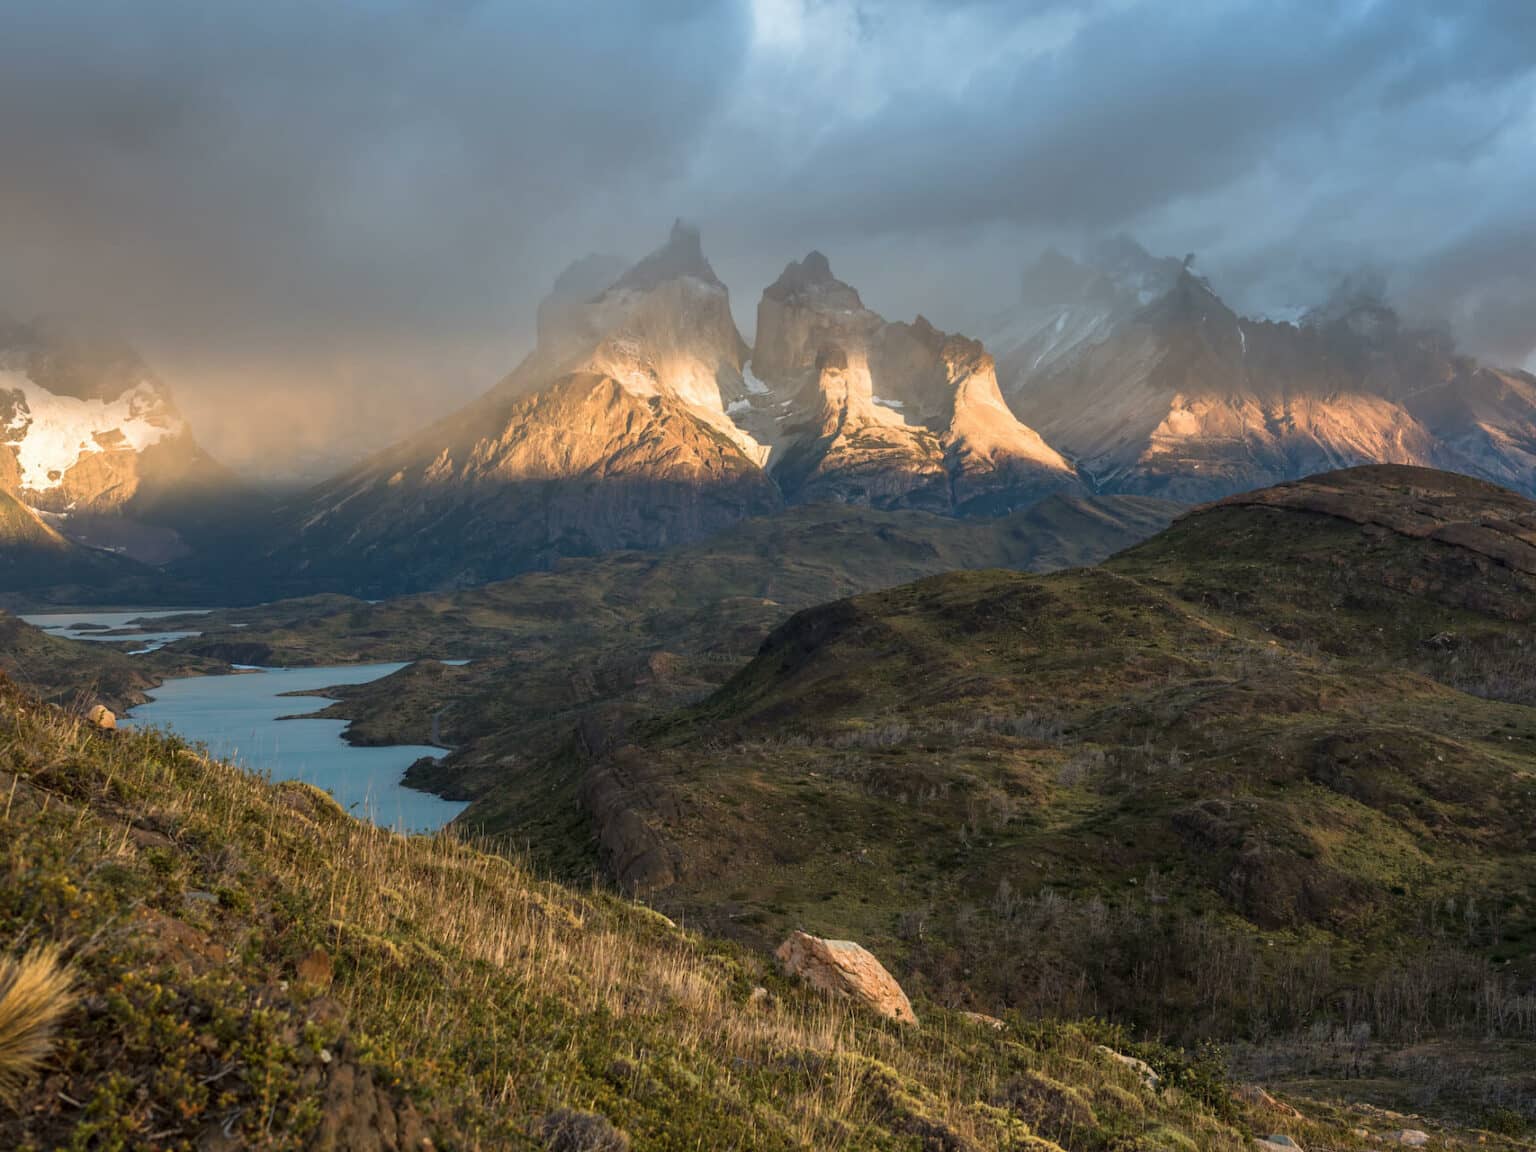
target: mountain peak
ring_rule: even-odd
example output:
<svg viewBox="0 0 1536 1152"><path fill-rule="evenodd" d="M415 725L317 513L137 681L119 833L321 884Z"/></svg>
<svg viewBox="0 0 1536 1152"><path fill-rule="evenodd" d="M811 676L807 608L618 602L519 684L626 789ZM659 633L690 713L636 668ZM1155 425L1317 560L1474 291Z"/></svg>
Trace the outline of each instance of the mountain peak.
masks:
<svg viewBox="0 0 1536 1152"><path fill-rule="evenodd" d="M836 307L861 308L862 303L856 290L834 276L827 257L818 250L811 250L802 260L790 262L776 281L765 290L764 295L777 300L799 299L813 294L839 297Z"/></svg>
<svg viewBox="0 0 1536 1152"><path fill-rule="evenodd" d="M628 270L613 286L617 288L646 289L669 280L690 277L712 285L723 286L704 255L699 228L678 217L674 222L667 242Z"/></svg>
<svg viewBox="0 0 1536 1152"><path fill-rule="evenodd" d="M1170 290L1147 309L1144 317L1152 323L1185 323L1202 324L1214 317L1229 317L1233 323L1237 318L1215 292L1209 281L1184 266L1180 271Z"/></svg>

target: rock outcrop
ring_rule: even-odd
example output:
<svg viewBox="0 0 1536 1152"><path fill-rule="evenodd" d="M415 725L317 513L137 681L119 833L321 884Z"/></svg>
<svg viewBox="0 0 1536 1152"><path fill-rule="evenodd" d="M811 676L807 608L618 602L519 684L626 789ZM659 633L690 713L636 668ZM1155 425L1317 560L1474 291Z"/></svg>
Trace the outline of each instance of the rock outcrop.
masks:
<svg viewBox="0 0 1536 1152"><path fill-rule="evenodd" d="M750 380L760 385L733 414L768 449L769 469L790 502L834 501L963 513L1007 511L1077 483L1073 466L1012 415L999 392L993 360L979 343L941 332L920 316L911 324L889 323L864 306L856 290L834 277L826 257L816 251L790 265L761 298Z"/></svg>
<svg viewBox="0 0 1536 1152"><path fill-rule="evenodd" d="M1104 1045L1097 1045L1096 1051L1120 1066L1134 1073L1148 1089L1155 1090L1161 1085L1161 1078L1149 1064L1142 1060L1116 1051Z"/></svg>
<svg viewBox="0 0 1536 1152"><path fill-rule="evenodd" d="M896 981L872 954L856 943L849 941L827 940L795 930L774 953L786 972L825 992L853 999L880 1015L905 1024L917 1024L917 1018L906 995Z"/></svg>
<svg viewBox="0 0 1536 1152"><path fill-rule="evenodd" d="M1302 1119L1302 1114L1297 1109L1277 1099L1258 1084L1245 1084L1233 1087L1231 1095L1234 1100L1252 1107L1274 1112L1293 1119Z"/></svg>

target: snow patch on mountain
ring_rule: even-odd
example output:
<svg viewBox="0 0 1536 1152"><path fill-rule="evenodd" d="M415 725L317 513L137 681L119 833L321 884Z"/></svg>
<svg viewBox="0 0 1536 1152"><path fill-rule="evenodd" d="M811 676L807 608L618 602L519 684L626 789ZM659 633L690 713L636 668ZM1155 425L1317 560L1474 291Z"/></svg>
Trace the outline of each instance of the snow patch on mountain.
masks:
<svg viewBox="0 0 1536 1152"><path fill-rule="evenodd" d="M768 385L758 378L752 370L751 361L747 360L743 363L742 370L743 381L749 395L767 395L770 391Z"/></svg>
<svg viewBox="0 0 1536 1152"><path fill-rule="evenodd" d="M141 451L185 430L182 420L168 414L161 395L151 384L143 383L112 400L86 399L54 394L19 373L0 371L0 393L20 394L21 401L0 434L0 439L16 448L22 489L41 491L59 487L65 474L84 455L106 451Z"/></svg>

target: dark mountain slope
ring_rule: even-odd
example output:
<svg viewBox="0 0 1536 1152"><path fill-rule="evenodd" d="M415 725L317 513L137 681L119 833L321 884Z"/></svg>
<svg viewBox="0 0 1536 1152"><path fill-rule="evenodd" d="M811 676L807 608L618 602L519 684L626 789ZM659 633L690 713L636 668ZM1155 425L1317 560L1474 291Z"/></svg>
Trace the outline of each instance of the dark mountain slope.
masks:
<svg viewBox="0 0 1536 1152"><path fill-rule="evenodd" d="M1052 575L959 573L802 612L776 631L753 662L697 709L642 731L590 775L587 795L618 878L725 932L770 939L788 924L847 928L904 953L933 995L979 1006L1107 1013L1175 1034L1260 1037L1324 1019L1386 1039L1436 1033L1534 1038L1536 908L1528 884L1536 864L1536 669L1532 636L1536 578L1527 570L1536 505L1488 485L1427 470L1365 467L1203 509L1100 567Z"/></svg>
<svg viewBox="0 0 1536 1152"><path fill-rule="evenodd" d="M282 590L343 590L379 597L426 587L472 585L550 564L555 557L588 555L624 548L649 548L699 539L746 517L779 508L777 492L731 441L665 396L637 396L606 375L573 374L532 395L496 406L488 401L317 491L283 520L264 561Z"/></svg>

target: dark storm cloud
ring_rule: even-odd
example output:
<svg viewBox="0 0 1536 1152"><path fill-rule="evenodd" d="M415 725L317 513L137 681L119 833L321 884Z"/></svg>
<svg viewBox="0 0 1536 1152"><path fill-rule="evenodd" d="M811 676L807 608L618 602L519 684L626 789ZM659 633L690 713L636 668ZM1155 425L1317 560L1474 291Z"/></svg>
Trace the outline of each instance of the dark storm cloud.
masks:
<svg viewBox="0 0 1536 1152"><path fill-rule="evenodd" d="M1413 314L1452 326L1470 349L1516 363L1534 353L1531 187L1536 180L1536 5L1523 0L1447 4L1434 0L671 0L345 0L341 2L14 0L0 8L0 310L79 312L123 327L162 363L193 414L253 411L269 397L307 396L317 429L303 451L337 451L338 428L375 442L441 412L492 381L520 354L537 301L563 264L590 251L643 252L677 212L701 219L706 245L748 326L759 290L791 257L820 246L877 308L964 327L1008 305L1034 248L1129 230L1158 252L1198 252L1201 267L1237 305L1260 310L1316 302L1341 275L1375 266Z"/></svg>
<svg viewBox="0 0 1536 1152"><path fill-rule="evenodd" d="M900 65L891 72L892 91L876 115L851 120L823 136L800 164L769 186L772 200L799 203L802 220L834 233L960 230L1002 221L1032 228L1092 231L1125 228L1184 198L1205 196L1270 167L1285 179L1277 194L1294 204L1352 185L1392 187L1440 164L1470 165L1512 126L1507 99L1536 69L1536 6L1520 0L1451 6L1425 0L1364 4L1266 3L1106 4L1059 49L1033 58L1007 54L971 72L960 90L938 95L924 85L904 86ZM1004 33L1016 10L1004 3L935 3L896 5L905 19L927 19L965 7L984 14L975 37L978 50ZM1206 238L1219 246L1256 222L1217 213ZM1444 104L1456 105L1469 93L1482 105L1480 116L1459 119L1437 134ZM869 50L879 50L882 26L865 25ZM1532 131L1528 98L1522 130Z"/></svg>
<svg viewBox="0 0 1536 1152"><path fill-rule="evenodd" d="M1424 0L1366 3L1113 3L1033 6L912 2L862 6L847 35L855 75L864 55L890 55L879 100L812 133L804 153L759 174L744 201L758 218L782 221L782 237L799 232L887 250L892 237L946 237L955 252L981 259L1008 228L1022 237L1079 240L1128 229L1166 252L1199 251L1202 266L1245 307L1316 302L1336 279L1360 266L1386 267L1396 296L1457 332L1477 351L1520 362L1536 350L1536 325L1522 319L1532 275L1505 253L1524 252L1534 212L1525 189L1536 176L1536 6L1522 0L1450 6ZM860 96L836 76L824 89L828 104ZM945 27L963 26L969 52L956 52ZM871 257L867 267L903 276L901 268ZM982 316L985 300L954 312ZM1011 33L1037 22L1038 37Z"/></svg>
<svg viewBox="0 0 1536 1152"><path fill-rule="evenodd" d="M540 257L550 224L583 199L654 185L676 170L746 47L744 17L721 3L527 0L518 3L357 0L351 3L25 0L0 7L0 298L138 317L172 314L236 344L425 321L473 328L514 294L521 260Z"/></svg>

